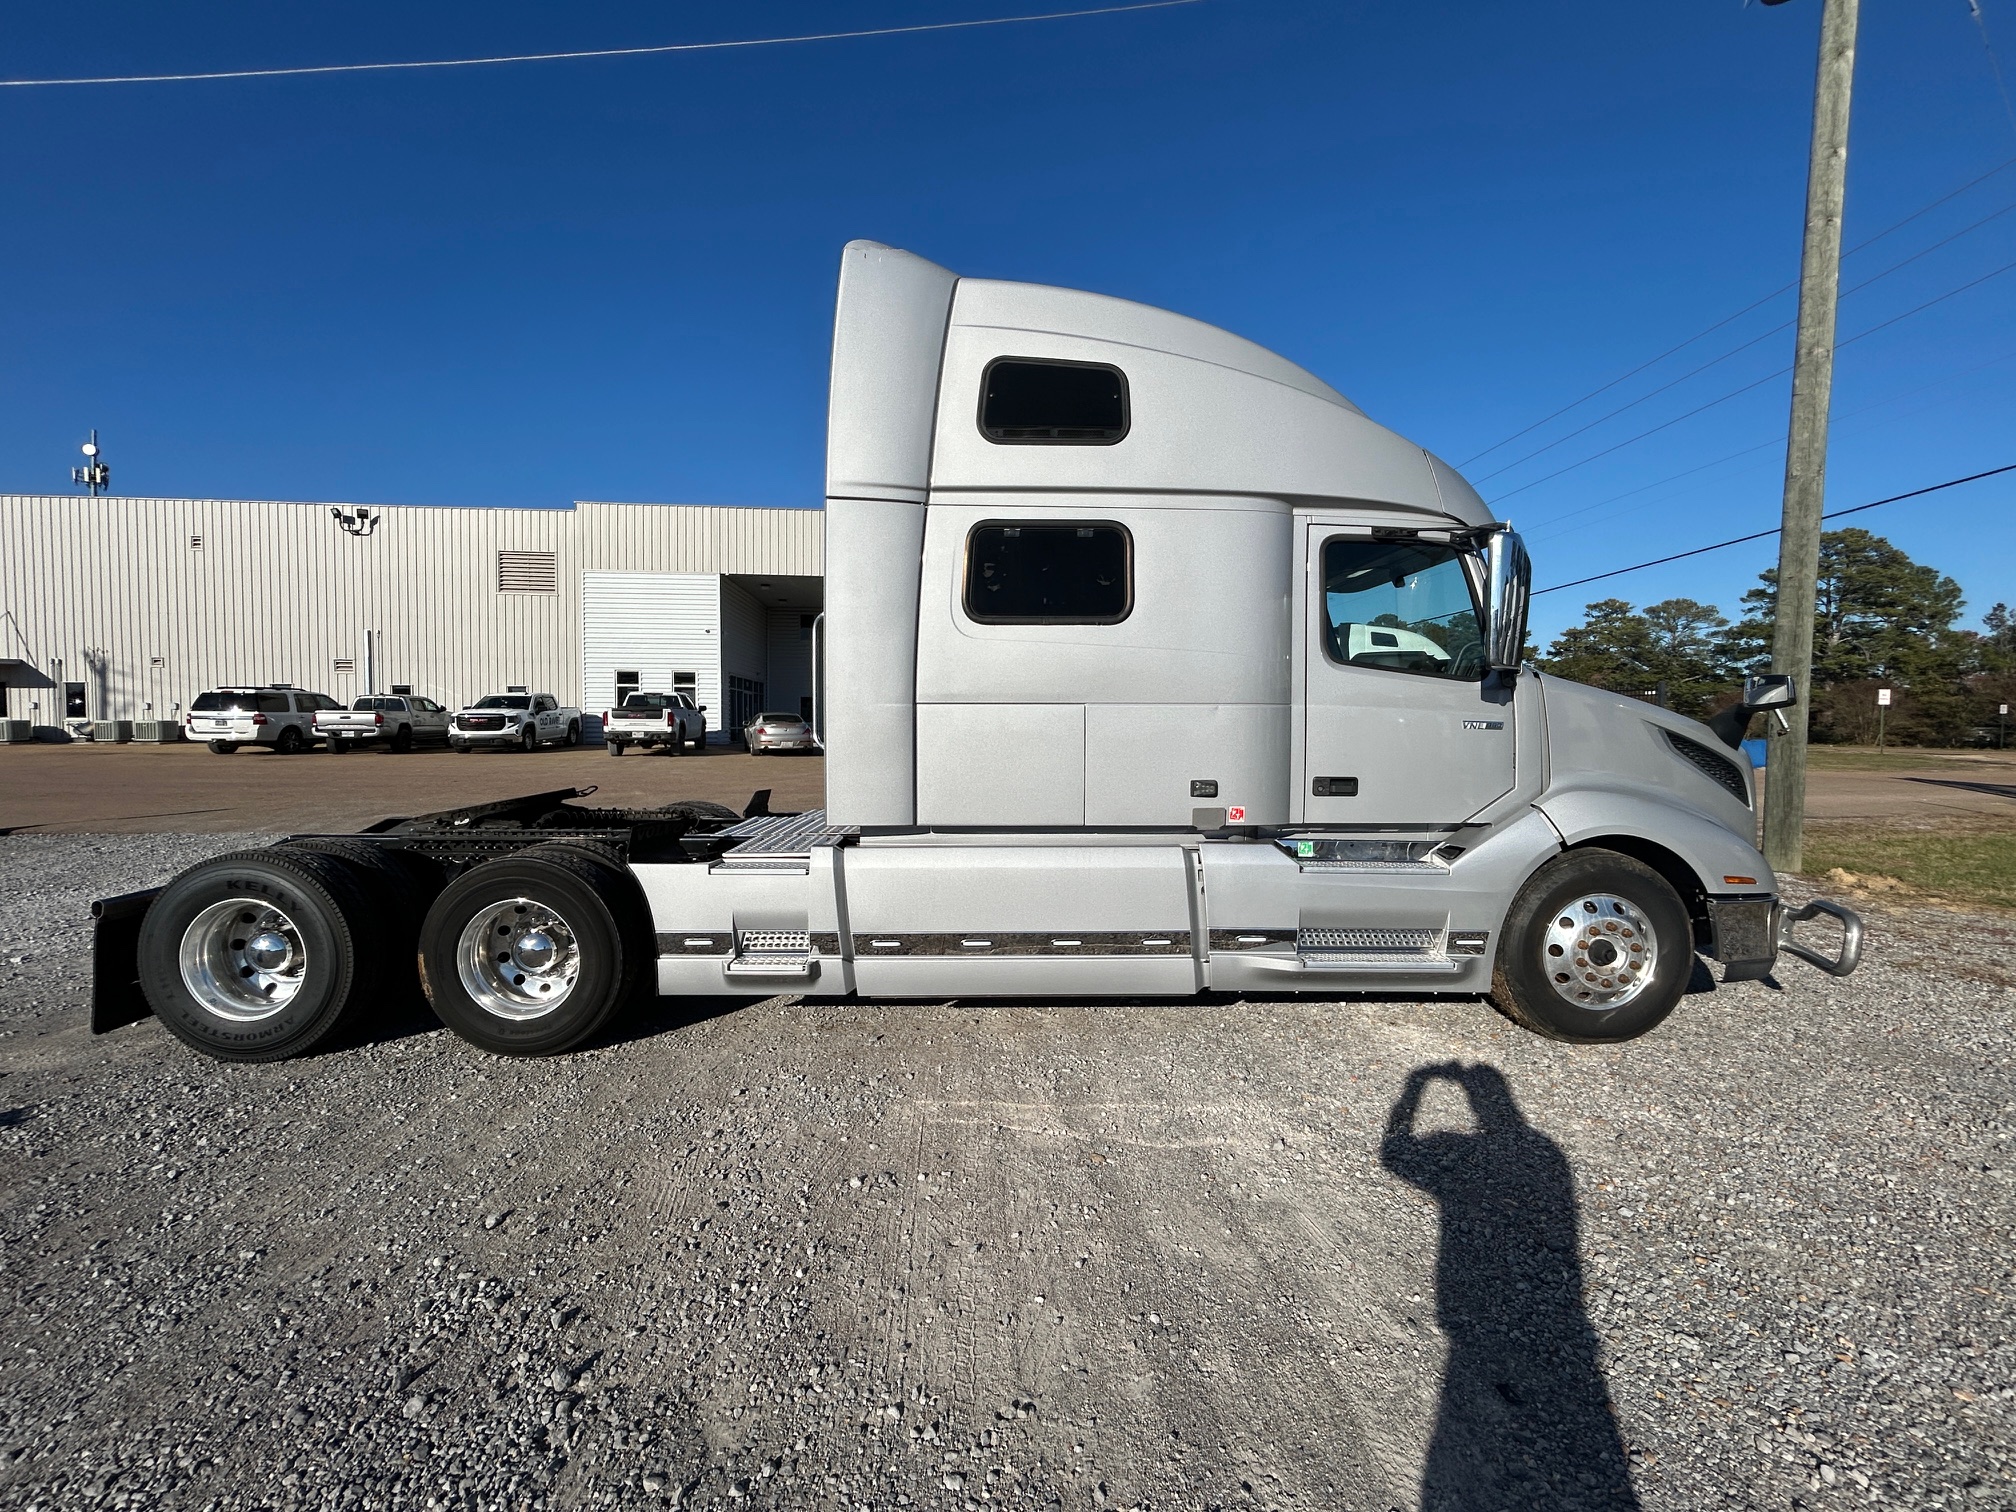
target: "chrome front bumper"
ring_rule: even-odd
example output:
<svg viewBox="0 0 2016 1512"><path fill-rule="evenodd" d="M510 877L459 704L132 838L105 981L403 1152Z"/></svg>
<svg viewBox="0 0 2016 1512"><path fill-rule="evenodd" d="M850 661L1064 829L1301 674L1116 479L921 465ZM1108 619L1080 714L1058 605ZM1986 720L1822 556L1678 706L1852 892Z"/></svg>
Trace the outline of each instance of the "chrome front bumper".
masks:
<svg viewBox="0 0 2016 1512"><path fill-rule="evenodd" d="M1816 899L1794 910L1776 898L1710 898L1706 901L1710 927L1709 955L1725 964L1724 982L1761 979L1771 974L1780 952L1793 956L1833 976L1846 977L1860 965L1864 931L1862 920L1853 910L1827 899ZM1834 919L1842 926L1839 954L1830 958L1795 937L1796 926L1822 916Z"/></svg>

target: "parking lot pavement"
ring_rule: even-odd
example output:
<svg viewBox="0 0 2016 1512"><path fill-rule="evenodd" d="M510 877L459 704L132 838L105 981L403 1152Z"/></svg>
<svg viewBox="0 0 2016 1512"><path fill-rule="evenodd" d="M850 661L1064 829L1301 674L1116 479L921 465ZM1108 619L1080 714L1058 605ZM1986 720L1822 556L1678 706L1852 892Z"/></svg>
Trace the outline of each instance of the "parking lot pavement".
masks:
<svg viewBox="0 0 2016 1512"><path fill-rule="evenodd" d="M812 808L823 803L823 757L784 754L755 757L723 744L680 756L635 752L613 759L598 745L533 752L363 751L338 756L319 750L285 757L252 748L221 757L198 745L0 745L0 833L147 832L221 833L255 829L352 831L393 814L408 815L566 787L596 785L598 805L646 807L701 797L742 809L756 789L770 788L778 811Z"/></svg>
<svg viewBox="0 0 2016 1512"><path fill-rule="evenodd" d="M0 839L0 1317L0 1507L984 1507L1374 1509L2005 1507L2016 1505L2015 935L2007 918L1875 912L1864 970L1843 982L1803 969L1693 997L1652 1037L1610 1049L1572 1049L1525 1036L1473 1002L683 1003L640 1014L599 1047L549 1062L486 1058L410 1011L387 1009L375 1042L287 1064L225 1067L193 1057L150 1019L95 1040L85 1031L86 898L155 881L240 836L29 836Z"/></svg>

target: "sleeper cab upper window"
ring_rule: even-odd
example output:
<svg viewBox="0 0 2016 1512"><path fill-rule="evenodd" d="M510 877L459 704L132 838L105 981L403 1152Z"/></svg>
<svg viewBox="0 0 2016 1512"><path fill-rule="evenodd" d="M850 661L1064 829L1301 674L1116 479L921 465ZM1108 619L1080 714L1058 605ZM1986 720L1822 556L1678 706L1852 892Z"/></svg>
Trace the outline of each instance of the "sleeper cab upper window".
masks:
<svg viewBox="0 0 2016 1512"><path fill-rule="evenodd" d="M1113 445L1126 437L1130 424L1128 385L1124 372L1110 365L1003 356L989 363L983 374L979 420L981 432L991 443L1021 445Z"/></svg>
<svg viewBox="0 0 2016 1512"><path fill-rule="evenodd" d="M1124 526L1106 521L984 522L974 527L968 538L963 602L968 618L985 624L1114 624L1126 619L1132 608L1132 537Z"/></svg>

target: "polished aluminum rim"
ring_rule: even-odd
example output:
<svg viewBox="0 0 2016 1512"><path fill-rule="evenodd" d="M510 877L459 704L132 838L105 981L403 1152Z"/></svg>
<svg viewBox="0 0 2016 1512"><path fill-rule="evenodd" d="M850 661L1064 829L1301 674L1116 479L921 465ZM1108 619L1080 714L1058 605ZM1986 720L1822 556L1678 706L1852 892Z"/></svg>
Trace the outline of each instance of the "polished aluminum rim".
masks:
<svg viewBox="0 0 2016 1512"><path fill-rule="evenodd" d="M1594 1010L1609 1010L1631 1002L1646 989L1658 964L1657 936L1642 911L1630 901L1610 894L1591 894L1566 903L1555 914L1541 941L1540 962L1554 991L1571 1005Z"/></svg>
<svg viewBox="0 0 2016 1512"><path fill-rule="evenodd" d="M211 905L196 916L184 931L178 954L179 971L187 991L206 1012L235 1023L262 1020L284 1010L302 988L308 957L297 925L287 913L262 899L233 898Z"/></svg>
<svg viewBox="0 0 2016 1512"><path fill-rule="evenodd" d="M543 903L518 896L485 905L464 927L457 949L458 972L465 991L476 1005L498 1017L519 1021L539 1018L556 1010L573 991L580 969L580 950L576 933L561 914Z"/></svg>

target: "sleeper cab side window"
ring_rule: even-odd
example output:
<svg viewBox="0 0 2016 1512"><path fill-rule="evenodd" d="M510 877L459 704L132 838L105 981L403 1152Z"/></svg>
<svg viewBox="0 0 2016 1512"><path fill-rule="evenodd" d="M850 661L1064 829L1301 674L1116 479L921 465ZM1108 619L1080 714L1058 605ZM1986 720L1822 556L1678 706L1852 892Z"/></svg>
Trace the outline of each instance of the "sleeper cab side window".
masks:
<svg viewBox="0 0 2016 1512"><path fill-rule="evenodd" d="M1126 619L1132 608L1132 541L1126 527L1112 522L1022 522L986 521L974 527L968 538L963 601L968 618L985 624L1114 624Z"/></svg>
<svg viewBox="0 0 2016 1512"><path fill-rule="evenodd" d="M1463 554L1452 546L1424 541L1335 538L1324 544L1322 555L1323 623L1326 653L1333 662L1458 681L1481 681L1487 666L1478 612Z"/></svg>
<svg viewBox="0 0 2016 1512"><path fill-rule="evenodd" d="M1113 445L1124 439L1131 424L1126 374L1111 365L1001 356L989 363L982 376L979 423L982 434L992 443L1022 445Z"/></svg>

